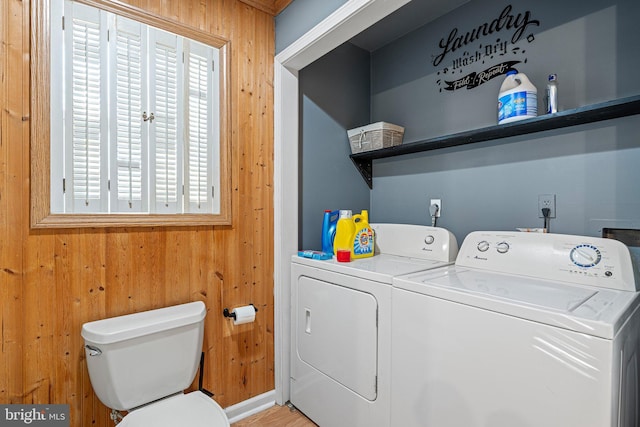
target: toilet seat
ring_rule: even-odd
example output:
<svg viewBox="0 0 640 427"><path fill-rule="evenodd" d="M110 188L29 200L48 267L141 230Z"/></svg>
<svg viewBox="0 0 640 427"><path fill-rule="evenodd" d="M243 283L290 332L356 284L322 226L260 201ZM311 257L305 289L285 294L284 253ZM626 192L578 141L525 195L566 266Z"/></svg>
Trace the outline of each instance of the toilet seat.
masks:
<svg viewBox="0 0 640 427"><path fill-rule="evenodd" d="M163 399L130 412L121 420L117 427L174 427L178 426L191 427L230 427L229 422L223 409L211 398L199 391L195 391L187 394L181 394Z"/></svg>

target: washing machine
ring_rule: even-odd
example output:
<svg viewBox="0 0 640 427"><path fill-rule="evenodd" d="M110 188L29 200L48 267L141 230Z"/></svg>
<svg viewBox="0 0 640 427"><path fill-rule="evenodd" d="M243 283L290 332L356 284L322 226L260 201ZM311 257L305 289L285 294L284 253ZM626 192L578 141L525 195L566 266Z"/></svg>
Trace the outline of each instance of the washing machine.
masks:
<svg viewBox="0 0 640 427"><path fill-rule="evenodd" d="M321 261L297 256L292 257L291 376L290 380L291 402L302 412L321 427L373 427L390 425L391 349L391 298L392 278L398 275L443 267L451 264L455 259L458 247L455 237L446 229L417 225L395 224L371 224L375 234L375 256L341 264L334 259Z"/></svg>
<svg viewBox="0 0 640 427"><path fill-rule="evenodd" d="M437 270L394 278L392 298L392 395L391 414L393 426L503 427L639 427L639 384L640 318L637 269L633 264L628 248L617 240L552 234L489 232L474 232L466 236L454 265Z"/></svg>

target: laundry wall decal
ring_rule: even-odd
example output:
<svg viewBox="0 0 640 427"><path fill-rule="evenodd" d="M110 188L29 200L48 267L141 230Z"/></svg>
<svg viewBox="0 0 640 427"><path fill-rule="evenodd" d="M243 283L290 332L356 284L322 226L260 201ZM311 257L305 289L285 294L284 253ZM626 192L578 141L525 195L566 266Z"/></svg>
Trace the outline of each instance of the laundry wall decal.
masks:
<svg viewBox="0 0 640 427"><path fill-rule="evenodd" d="M528 62L526 58L515 59L526 54L526 50L521 46L522 42L532 43L535 39L532 30L540 25L539 20L533 18L531 11L515 12L512 5L506 5L495 19L482 23L463 33L457 27L452 29L447 36L440 39L437 50L437 54L432 55L432 66L437 67L444 65L446 59L451 61L437 72L439 90L453 91L464 88L472 89L498 76L505 74L516 64ZM474 66L482 67L481 71L470 71L467 69ZM463 74L466 70L468 74L454 79L454 74ZM487 67L487 62L500 61ZM510 56L514 58L505 62L505 56ZM494 40L488 41L492 36L497 36Z"/></svg>
<svg viewBox="0 0 640 427"><path fill-rule="evenodd" d="M462 78L452 81L445 81L447 86L443 89L451 91L463 88L472 89L500 75L504 74L515 65L522 61L507 61L502 63L494 65L487 69L479 72L472 72Z"/></svg>

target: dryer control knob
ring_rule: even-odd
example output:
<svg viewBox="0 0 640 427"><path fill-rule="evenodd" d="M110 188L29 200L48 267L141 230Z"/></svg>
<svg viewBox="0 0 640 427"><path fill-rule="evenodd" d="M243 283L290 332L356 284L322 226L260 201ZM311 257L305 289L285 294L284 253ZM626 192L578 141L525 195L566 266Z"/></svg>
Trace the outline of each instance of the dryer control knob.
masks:
<svg viewBox="0 0 640 427"><path fill-rule="evenodd" d="M424 240L425 244L429 245L434 243L435 239L436 238L432 235L427 235Z"/></svg>
<svg viewBox="0 0 640 427"><path fill-rule="evenodd" d="M496 249L498 253L502 253L503 254L509 251L510 247L508 243L506 242L501 242L497 244Z"/></svg>
<svg viewBox="0 0 640 427"><path fill-rule="evenodd" d="M480 242L479 242L477 246L477 249L482 252L484 252L488 250L490 246L488 241L484 240Z"/></svg>

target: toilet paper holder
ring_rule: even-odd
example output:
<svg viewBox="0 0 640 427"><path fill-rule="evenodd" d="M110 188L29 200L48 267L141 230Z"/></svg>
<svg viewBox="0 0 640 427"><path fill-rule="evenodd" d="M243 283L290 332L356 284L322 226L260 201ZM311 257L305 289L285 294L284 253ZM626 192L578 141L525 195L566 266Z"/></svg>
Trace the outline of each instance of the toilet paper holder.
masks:
<svg viewBox="0 0 640 427"><path fill-rule="evenodd" d="M228 308L224 308L223 313L224 317L229 317L234 319L235 321L236 317L236 313L231 312ZM258 308L253 304L251 303L247 305L249 305L253 307L256 313L258 312Z"/></svg>

